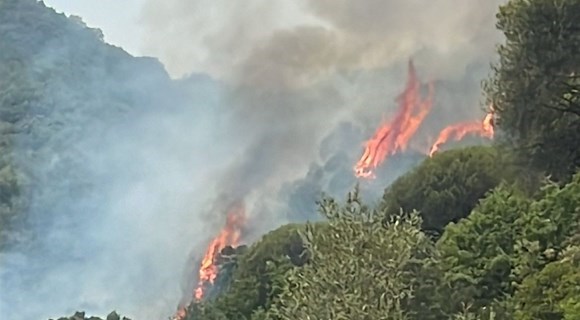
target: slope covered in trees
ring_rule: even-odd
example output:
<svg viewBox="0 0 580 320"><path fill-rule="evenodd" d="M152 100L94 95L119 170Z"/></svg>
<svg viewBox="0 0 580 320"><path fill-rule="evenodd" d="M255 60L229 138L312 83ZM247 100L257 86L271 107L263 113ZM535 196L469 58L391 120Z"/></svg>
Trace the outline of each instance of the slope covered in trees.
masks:
<svg viewBox="0 0 580 320"><path fill-rule="evenodd" d="M501 136L497 146L460 149L442 153L426 161L386 189L383 201L376 210L365 206L354 192L344 206L326 198L319 205L327 220L315 226L306 225L300 232L308 257L306 265L284 268L284 280L276 290L270 304L257 306L251 314L245 313L242 318L249 319L574 319L580 319L579 264L580 174L575 174L578 169L579 100L580 1L575 0L512 0L499 8L497 27L507 36L498 50L500 59L485 87L487 96L496 109ZM219 313L216 301L209 300L195 306L208 310L216 305L215 313L197 313L191 309L189 319L235 319ZM236 292L240 301L254 300L255 292ZM426 236L436 230L436 239ZM542 183L540 176L552 177ZM226 289L224 295L235 294Z"/></svg>
<svg viewBox="0 0 580 320"><path fill-rule="evenodd" d="M94 141L89 141L91 136L104 137L128 119L134 118L153 108L159 108L163 96L159 92L169 95L176 92L161 64L155 60L134 58L119 48L105 45L101 31L90 29L80 20L71 20L36 1L28 0L1 0L0 5L0 197L0 247L8 240L16 241L33 235L25 232L27 223L47 225L53 220L46 217L69 210L60 206L59 199L82 198L89 193L87 159L95 156ZM24 212L40 214L32 221L23 216ZM10 227L18 224L18 230Z"/></svg>
<svg viewBox="0 0 580 320"><path fill-rule="evenodd" d="M120 208L145 191L147 202L154 202L151 190L140 190L138 185L160 186L159 180L171 178L171 171L177 168L174 153L190 151L200 123L200 109L214 103L216 84L204 77L189 77L183 81L172 81L157 59L133 57L120 48L105 44L101 31L87 27L78 17L68 17L58 13L36 0L1 0L0 8L0 319L14 319L58 317L78 310L109 310L106 300L126 299L124 306L117 306L123 314L138 315L136 310L127 310L126 304L138 309L138 302L148 304L151 312L168 313L154 304L161 300L154 292L175 286L175 297L167 298L172 308L179 298L179 283L164 280L160 273L175 275L183 266L181 261L172 268L157 266L150 261L162 261L167 252L161 245L149 243L167 241L172 235L156 238L145 236L149 225L159 226L181 217L160 214L152 205L142 205L139 210L124 210ZM78 302L84 294L100 296L97 301ZM190 245L183 242L185 249L179 251L179 257L186 256ZM149 278L148 284L128 278ZM185 155L180 158L191 164L191 157ZM140 248L127 251L127 243ZM159 168L163 165L163 170L152 171L153 163ZM172 203L179 202L174 197L178 192L172 192Z"/></svg>

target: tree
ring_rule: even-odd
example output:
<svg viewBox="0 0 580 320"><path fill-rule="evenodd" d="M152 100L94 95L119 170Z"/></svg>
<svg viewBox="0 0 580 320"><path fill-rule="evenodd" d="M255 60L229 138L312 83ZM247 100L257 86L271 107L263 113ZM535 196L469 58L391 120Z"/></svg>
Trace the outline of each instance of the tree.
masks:
<svg viewBox="0 0 580 320"><path fill-rule="evenodd" d="M521 231L516 221L521 214L527 211L530 205L530 201L507 186L500 186L481 202L467 218L455 224L450 224L436 246L442 256L442 268L446 274L446 278L454 293L451 299L454 303L456 309L461 309L461 304L470 305L477 309L489 305L496 299L513 292L510 276L514 263L515 246Z"/></svg>
<svg viewBox="0 0 580 320"><path fill-rule="evenodd" d="M316 228L309 224L303 234L303 240L312 258L301 268L291 269L284 284L284 291L266 313L267 319L407 319L411 316L406 308L414 298L416 273L421 271L425 261L430 257L433 249L432 242L419 230L420 218L415 214L405 217L395 217L386 222L384 213L369 208L361 204L357 191L351 194L345 206L340 205L332 199L327 198L320 202L321 211L328 219L327 228Z"/></svg>
<svg viewBox="0 0 580 320"><path fill-rule="evenodd" d="M423 220L423 229L440 234L447 224L466 217L488 191L496 186L504 179L509 179L512 175L506 160L498 150L492 147L471 147L469 148L447 151L426 160L417 168L395 181L385 192L381 205L388 215L397 215L401 209L405 212L418 210Z"/></svg>
<svg viewBox="0 0 580 320"><path fill-rule="evenodd" d="M563 259L549 264L541 271L532 275L524 280L518 292L515 294L514 301L516 308L515 319L520 320L532 320L577 319L580 315L580 271L580 256L578 252L579 247L574 247L569 249L576 252L571 254Z"/></svg>
<svg viewBox="0 0 580 320"><path fill-rule="evenodd" d="M506 133L505 142L516 149L522 163L551 175L557 181L567 181L580 165L580 55L580 0L513 0L500 7L498 16L497 28L504 33L506 40L498 49L499 61L494 67L494 75L484 84L488 100L494 104L498 118L497 124L502 131Z"/></svg>
<svg viewBox="0 0 580 320"><path fill-rule="evenodd" d="M560 258L565 248L579 236L574 236L580 228L580 173L569 183L563 187L549 181L542 189L537 199L530 199L517 192L513 187L499 186L477 206L469 217L455 224L450 224L437 244L442 258L441 266L446 274L447 281L457 294L453 299L457 303L471 304L475 308L482 308L515 293L525 279L541 271L549 264Z"/></svg>

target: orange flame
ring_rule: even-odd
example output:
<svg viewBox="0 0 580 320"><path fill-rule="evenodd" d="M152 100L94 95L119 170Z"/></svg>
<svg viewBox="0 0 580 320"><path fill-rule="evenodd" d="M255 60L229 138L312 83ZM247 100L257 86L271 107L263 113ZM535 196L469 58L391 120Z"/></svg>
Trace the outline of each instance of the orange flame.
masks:
<svg viewBox="0 0 580 320"><path fill-rule="evenodd" d="M227 246L238 246L241 235L241 229L245 219L245 209L242 203L236 203L229 210L225 226L217 237L215 237L207 249L201 264L199 272L199 279L198 286L195 291L194 295L197 300L203 299L204 293L204 288L207 283L213 284L218 270L215 264L215 260L218 256L221 250Z"/></svg>
<svg viewBox="0 0 580 320"><path fill-rule="evenodd" d="M476 134L489 139L493 139L494 135L494 112L493 105L491 105L490 110L482 121L473 121L458 123L444 128L440 133L436 141L431 148L429 152L429 156L432 157L439 149L441 145L452 139L456 141L460 140L468 134Z"/></svg>
<svg viewBox="0 0 580 320"><path fill-rule="evenodd" d="M408 78L405 90L397 99L399 106L396 116L388 123L383 124L376 132L374 136L365 143L365 149L362 156L354 168L355 175L360 178L370 178L374 177L373 171L390 156L396 153L407 149L409 140L413 137L419 127L431 109L433 102L433 97L434 91L433 84L429 82L429 93L426 99L422 100L420 94L421 84L418 79L416 73L413 63L409 61Z"/></svg>
<svg viewBox="0 0 580 320"><path fill-rule="evenodd" d="M245 208L243 202L239 201L231 205L227 214L226 224L217 236L210 243L206 250L200 266L198 278L198 283L197 287L194 291L194 298L199 301L204 297L207 284L213 284L217 276L218 268L216 264L216 260L223 249L227 246L237 247L240 241L242 228L245 221ZM173 319L178 320L185 320L187 307L180 306Z"/></svg>

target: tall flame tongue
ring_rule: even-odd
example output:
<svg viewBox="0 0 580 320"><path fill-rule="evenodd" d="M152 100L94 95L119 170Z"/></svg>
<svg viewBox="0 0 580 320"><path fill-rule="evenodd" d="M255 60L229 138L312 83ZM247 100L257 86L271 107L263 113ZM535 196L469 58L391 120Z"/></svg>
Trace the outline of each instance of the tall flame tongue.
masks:
<svg viewBox="0 0 580 320"><path fill-rule="evenodd" d="M493 105L491 105L490 110L482 121L472 121L454 124L443 129L440 133L436 141L431 148L429 152L429 156L432 157L439 149L442 144L444 144L450 140L458 141L469 134L476 134L486 138L491 139L494 137L494 112Z"/></svg>
<svg viewBox="0 0 580 320"><path fill-rule="evenodd" d="M433 100L434 89L432 83L429 84L429 92L426 99L422 101L420 93L421 85L418 79L416 73L413 63L409 61L408 78L405 90L397 99L399 106L396 116L389 122L380 126L373 137L365 143L365 149L362 156L354 168L355 175L360 178L374 178L373 171L390 156L398 152L406 150L409 142L431 109Z"/></svg>
<svg viewBox="0 0 580 320"><path fill-rule="evenodd" d="M210 243L206 250L200 266L197 286L193 293L194 298L199 301L205 296L206 287L214 283L218 273L218 268L216 264L216 260L222 250L227 246L237 247L240 241L242 228L245 221L245 208L244 203L240 201L232 204L229 208L227 214L226 224L217 236ZM186 316L186 307L182 305L172 319L183 320Z"/></svg>
<svg viewBox="0 0 580 320"><path fill-rule="evenodd" d="M221 231L218 236L214 238L210 245L207 248L199 270L199 279L198 286L194 292L194 296L198 301L204 297L204 288L208 283L213 284L218 270L215 261L221 250L227 246L238 247L241 234L241 229L245 219L245 209L243 203L235 203L230 209L227 216L226 225Z"/></svg>

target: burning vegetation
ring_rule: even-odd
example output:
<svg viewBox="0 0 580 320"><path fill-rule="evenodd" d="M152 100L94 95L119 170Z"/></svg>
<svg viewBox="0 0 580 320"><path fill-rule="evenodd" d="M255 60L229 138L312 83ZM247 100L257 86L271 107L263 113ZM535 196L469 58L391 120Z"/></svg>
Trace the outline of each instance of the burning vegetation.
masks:
<svg viewBox="0 0 580 320"><path fill-rule="evenodd" d="M374 178L373 171L390 156L406 150L409 142L431 109L433 102L434 89L432 83L428 83L429 91L426 99L421 99L421 84L418 78L412 61L410 60L408 70L408 78L406 87L404 91L397 99L399 106L398 112L391 121L380 126L373 137L365 143L365 149L362 156L354 168L356 177L367 178Z"/></svg>
<svg viewBox="0 0 580 320"><path fill-rule="evenodd" d="M411 141L432 109L434 100L434 86L432 82L423 85L417 75L413 62L409 60L408 69L408 78L404 91L397 97L398 109L394 117L380 126L372 138L366 141L363 155L354 168L357 178L374 178L376 169L390 157L406 151L409 147ZM245 208L243 201L238 201L229 206L225 225L219 233L209 244L201 261L197 275L197 284L190 297L186 297L187 302L180 305L174 319L185 319L187 315L187 308L193 302L199 302L207 297L207 290L213 286L218 276L220 255L225 248L238 247L246 217ZM440 132L436 141L425 154L431 156L439 150L440 146L452 140L457 141L470 134L475 134L489 139L493 138L493 111L491 107L489 112L482 121L468 121L450 125Z"/></svg>
<svg viewBox="0 0 580 320"><path fill-rule="evenodd" d="M199 302L206 297L206 290L213 285L219 272L218 263L218 259L222 250L228 247L237 247L240 243L240 239L242 235L242 231L246 218L245 206L243 201L237 201L230 205L227 211L226 223L217 236L209 244L205 252L199 268L197 286L193 293L193 299L189 298L189 303L194 300ZM179 307L174 319L185 319L187 307L187 305L183 305Z"/></svg>
<svg viewBox="0 0 580 320"><path fill-rule="evenodd" d="M372 138L366 141L363 154L353 169L357 178L375 178L374 170L392 155L403 152L408 149L411 140L433 107L434 91L433 83L428 83L428 91L426 99L421 98L421 83L418 78L412 61L410 60L408 70L408 80L404 91L397 99L399 107L396 114L392 120L380 126ZM449 125L440 132L436 141L426 154L432 156L439 150L440 146L451 140L458 141L471 134L478 135L485 138L492 139L494 135L493 118L495 114L491 106L483 121L467 121Z"/></svg>
<svg viewBox="0 0 580 320"><path fill-rule="evenodd" d="M431 157L438 151L440 146L451 140L459 141L469 134L475 134L490 139L494 138L494 130L493 121L494 113L493 106L490 106L490 109L482 121L471 121L458 123L448 126L441 131L436 141L429 150L429 156Z"/></svg>

